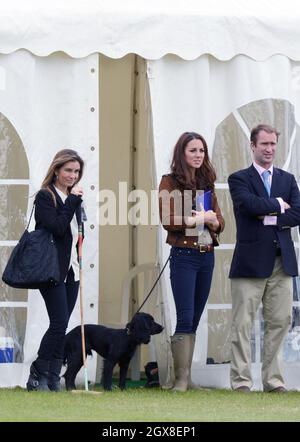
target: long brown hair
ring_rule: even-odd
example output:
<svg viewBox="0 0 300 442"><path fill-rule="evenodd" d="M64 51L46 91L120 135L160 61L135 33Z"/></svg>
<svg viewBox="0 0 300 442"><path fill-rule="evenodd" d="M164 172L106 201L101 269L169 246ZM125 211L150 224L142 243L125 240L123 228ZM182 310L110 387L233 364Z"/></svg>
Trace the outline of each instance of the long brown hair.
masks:
<svg viewBox="0 0 300 442"><path fill-rule="evenodd" d="M56 207L56 199L54 194L50 187L50 186L55 184L56 177L55 173L59 169L65 164L70 161L78 161L80 165L79 176L76 185L82 177L83 173L84 166L84 162L75 150L69 149L63 149L56 153L51 163L44 179L41 186L41 189L45 189L49 191L53 198ZM70 192L71 188L68 188L68 192Z"/></svg>
<svg viewBox="0 0 300 442"><path fill-rule="evenodd" d="M209 158L207 144L203 136L194 132L184 132L179 138L174 148L173 156L171 164L171 172L182 190L187 189L199 190L200 189L209 189L214 190L214 183L216 179L216 174ZM195 169L195 177L194 179L185 159L185 149L188 143L193 139L197 139L201 141L203 145L205 153L203 162L200 168Z"/></svg>

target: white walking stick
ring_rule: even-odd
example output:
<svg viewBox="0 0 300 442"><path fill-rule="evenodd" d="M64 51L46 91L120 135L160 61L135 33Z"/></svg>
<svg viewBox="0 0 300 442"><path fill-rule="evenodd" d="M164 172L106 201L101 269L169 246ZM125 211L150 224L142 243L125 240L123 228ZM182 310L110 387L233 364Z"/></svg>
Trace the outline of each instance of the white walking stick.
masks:
<svg viewBox="0 0 300 442"><path fill-rule="evenodd" d="M83 282L82 259L82 247L83 241L82 222L81 222L78 227L78 246L79 266L79 270L80 292L80 313L81 327L82 347L82 351L84 371L85 387L85 391L88 391L88 376L86 360L85 334L84 329L83 303Z"/></svg>
<svg viewBox="0 0 300 442"><path fill-rule="evenodd" d="M80 293L80 314L81 326L82 348L82 352L84 372L85 386L85 390L72 390L73 393L78 393L87 392L90 394L94 394L98 395L102 392L89 391L88 386L88 376L86 360L85 332L84 327L83 303L83 280L82 257L83 233L83 220L85 221L87 220L83 206L81 209L81 221L78 227L78 247L79 269Z"/></svg>

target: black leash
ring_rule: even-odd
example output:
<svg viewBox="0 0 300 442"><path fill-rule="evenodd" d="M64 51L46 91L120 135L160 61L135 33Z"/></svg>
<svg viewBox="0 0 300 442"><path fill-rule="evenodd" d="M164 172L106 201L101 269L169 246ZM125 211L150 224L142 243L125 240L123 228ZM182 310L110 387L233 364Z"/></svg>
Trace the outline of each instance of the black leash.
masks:
<svg viewBox="0 0 300 442"><path fill-rule="evenodd" d="M132 319L136 314L140 312L141 309L144 305L152 293L157 284L169 261L171 256L171 251L170 254L164 265L157 278L153 286L145 299L141 305L133 316ZM177 236L176 240L173 246L174 247L176 247L179 237L180 236Z"/></svg>
<svg viewBox="0 0 300 442"><path fill-rule="evenodd" d="M145 299L139 308L136 312L133 317L140 311L152 293L158 282L161 277L162 274L170 259L171 254L169 256L165 263L156 280L153 286Z"/></svg>

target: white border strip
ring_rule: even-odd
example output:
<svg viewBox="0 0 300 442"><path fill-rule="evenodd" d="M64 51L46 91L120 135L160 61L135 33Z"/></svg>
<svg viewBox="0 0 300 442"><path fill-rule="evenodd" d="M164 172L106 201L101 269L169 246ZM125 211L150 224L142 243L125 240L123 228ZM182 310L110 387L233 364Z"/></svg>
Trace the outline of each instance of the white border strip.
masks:
<svg viewBox="0 0 300 442"><path fill-rule="evenodd" d="M232 304L210 304L208 303L206 307L210 310L225 310L230 309L232 308ZM293 307L299 307L300 309L300 301L293 301ZM0 304L1 306L1 302ZM260 307L261 309L261 306Z"/></svg>
<svg viewBox="0 0 300 442"><path fill-rule="evenodd" d="M215 188L218 189L229 189L229 187L228 183L215 183Z"/></svg>
<svg viewBox="0 0 300 442"><path fill-rule="evenodd" d="M235 244L231 243L232 244L221 244L217 247L215 247L214 251L217 251L218 249L221 250L227 250L225 249L229 250L227 249L233 250L235 248Z"/></svg>
<svg viewBox="0 0 300 442"><path fill-rule="evenodd" d="M250 132L248 127L244 120L240 114L237 110L236 110L232 112L232 114L235 118L240 127L244 133L248 141L249 140L250 140ZM250 143L250 141L248 142Z"/></svg>
<svg viewBox="0 0 300 442"><path fill-rule="evenodd" d="M28 185L30 184L30 180L28 179L0 179L0 185Z"/></svg>
<svg viewBox="0 0 300 442"><path fill-rule="evenodd" d="M232 308L232 304L207 304L207 309L211 310L215 310L230 309Z"/></svg>
<svg viewBox="0 0 300 442"><path fill-rule="evenodd" d="M4 241L0 241L0 247L7 246L7 247L12 246L16 246L18 242L17 240L2 240Z"/></svg>
<svg viewBox="0 0 300 442"><path fill-rule="evenodd" d="M290 141L289 150L286 161L282 168L283 170L287 171L287 170L289 167L291 159L292 150L295 142L296 136L296 125L295 123L294 129L291 136Z"/></svg>
<svg viewBox="0 0 300 442"><path fill-rule="evenodd" d="M4 302L0 302L0 308L8 307L11 308L27 308L28 304L28 302L24 302L2 301Z"/></svg>

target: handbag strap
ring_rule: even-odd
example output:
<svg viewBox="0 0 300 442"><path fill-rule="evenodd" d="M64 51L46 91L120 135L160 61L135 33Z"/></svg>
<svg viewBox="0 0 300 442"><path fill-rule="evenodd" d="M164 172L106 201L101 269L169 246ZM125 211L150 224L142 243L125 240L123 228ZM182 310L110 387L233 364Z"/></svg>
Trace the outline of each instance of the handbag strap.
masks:
<svg viewBox="0 0 300 442"><path fill-rule="evenodd" d="M32 217L35 205L35 201L34 200L33 205L30 215L29 220L28 222L25 230L28 230Z"/></svg>

